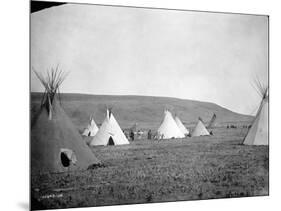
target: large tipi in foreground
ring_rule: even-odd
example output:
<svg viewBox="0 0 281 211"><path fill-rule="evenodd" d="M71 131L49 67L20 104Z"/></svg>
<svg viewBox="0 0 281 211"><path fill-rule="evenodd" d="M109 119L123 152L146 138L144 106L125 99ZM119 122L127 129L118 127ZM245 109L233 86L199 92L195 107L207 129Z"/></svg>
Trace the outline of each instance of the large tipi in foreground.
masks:
<svg viewBox="0 0 281 211"><path fill-rule="evenodd" d="M177 115L175 117L175 121L177 125L181 131L185 136L188 136L190 134L189 130L185 127Z"/></svg>
<svg viewBox="0 0 281 211"><path fill-rule="evenodd" d="M76 170L82 170L86 169L92 165L100 163L90 149L82 139L79 133L75 128L69 117L66 114L61 106L57 94L58 96L59 87L65 78L66 75L57 68L51 70L45 78L39 73L35 72L37 76L45 88L40 110L33 123L31 129L31 172L34 174L42 173L61 172Z"/></svg>
<svg viewBox="0 0 281 211"><path fill-rule="evenodd" d="M161 125L160 126L157 131L158 137L159 138L163 139L180 138L184 138L185 136L183 132L180 129L174 119L170 111L169 110L165 110L164 113L164 118Z"/></svg>
<svg viewBox="0 0 281 211"><path fill-rule="evenodd" d="M88 126L86 127L82 134L84 136L95 136L97 133L99 129L94 120L93 116L91 116L90 119Z"/></svg>
<svg viewBox="0 0 281 211"><path fill-rule="evenodd" d="M201 119L199 116L198 122L195 128L192 133L192 137L201 136L203 136L210 135L210 134L201 120Z"/></svg>
<svg viewBox="0 0 281 211"><path fill-rule="evenodd" d="M257 81L257 86L260 96L261 94L262 99L259 108L255 117L252 125L245 138L243 143L246 145L268 145L268 106L269 108L268 102L269 96L268 91L268 87L266 86L261 85L261 83Z"/></svg>
<svg viewBox="0 0 281 211"><path fill-rule="evenodd" d="M106 146L107 145L120 145L129 144L129 142L125 135L121 129L112 112L112 111L107 109L106 114L106 116L97 134L95 135L90 143L90 146L102 145Z"/></svg>

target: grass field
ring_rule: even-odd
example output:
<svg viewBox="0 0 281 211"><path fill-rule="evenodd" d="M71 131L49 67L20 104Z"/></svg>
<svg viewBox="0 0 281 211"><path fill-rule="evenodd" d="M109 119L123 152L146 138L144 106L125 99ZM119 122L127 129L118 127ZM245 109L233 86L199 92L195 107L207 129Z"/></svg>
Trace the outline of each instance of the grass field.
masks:
<svg viewBox="0 0 281 211"><path fill-rule="evenodd" d="M214 136L204 137L196 137L179 140L154 141L148 140L137 140L125 146L119 146L97 147L92 149L95 155L103 162L104 166L96 169L79 172L73 172L58 174L49 174L37 176L32 176L32 195L46 208L58 208L111 205L118 204L145 203L184 200L191 200L268 195L269 191L268 182L268 163L268 146L246 146L241 144L247 129L238 128L234 129L219 128L214 130Z"/></svg>

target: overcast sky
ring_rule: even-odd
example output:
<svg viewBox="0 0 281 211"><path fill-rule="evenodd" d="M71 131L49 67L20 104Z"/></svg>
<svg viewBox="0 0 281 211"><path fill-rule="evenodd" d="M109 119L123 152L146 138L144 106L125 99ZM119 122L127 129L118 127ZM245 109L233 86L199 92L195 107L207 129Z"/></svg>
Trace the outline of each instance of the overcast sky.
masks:
<svg viewBox="0 0 281 211"><path fill-rule="evenodd" d="M253 115L261 99L252 86L253 78L257 77L265 83L267 79L268 54L267 49L267 30L268 20L266 16L237 15L199 12L150 9L71 4L57 7L47 9L31 14L31 64L35 69L44 73L49 68L58 64L64 71L71 71L61 88L61 92L117 95L142 95L175 97L185 99L213 102L236 112ZM43 87L31 72L31 91L43 91Z"/></svg>

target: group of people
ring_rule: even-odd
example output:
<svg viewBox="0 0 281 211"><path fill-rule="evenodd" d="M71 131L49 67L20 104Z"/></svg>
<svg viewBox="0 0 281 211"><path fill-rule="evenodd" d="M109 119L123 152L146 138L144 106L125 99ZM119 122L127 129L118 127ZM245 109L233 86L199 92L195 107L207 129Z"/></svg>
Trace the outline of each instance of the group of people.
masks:
<svg viewBox="0 0 281 211"><path fill-rule="evenodd" d="M132 141L134 141L136 139L146 138L150 140L151 138L152 140L153 136L151 129L149 129L147 133L147 136L144 136L144 132L140 130L139 130L136 132L135 132L132 130L128 131L130 132L123 131L126 137Z"/></svg>
<svg viewBox="0 0 281 211"><path fill-rule="evenodd" d="M233 125L227 125L226 127L227 129L232 128L237 128L241 126ZM250 129L251 127L251 125L242 125L242 128L246 128Z"/></svg>

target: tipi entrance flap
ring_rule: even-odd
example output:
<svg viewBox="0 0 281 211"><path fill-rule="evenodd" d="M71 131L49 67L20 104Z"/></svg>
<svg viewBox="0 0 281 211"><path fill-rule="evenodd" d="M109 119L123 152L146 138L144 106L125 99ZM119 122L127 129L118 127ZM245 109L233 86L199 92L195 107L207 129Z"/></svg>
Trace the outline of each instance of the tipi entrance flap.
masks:
<svg viewBox="0 0 281 211"><path fill-rule="evenodd" d="M60 151L60 159L61 163L63 166L64 167L68 167L72 164L73 165L75 165L77 161L76 155L75 155L74 151L70 150L71 149L62 148Z"/></svg>

